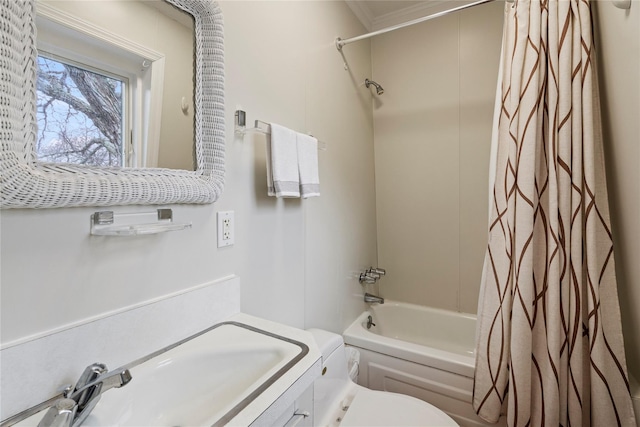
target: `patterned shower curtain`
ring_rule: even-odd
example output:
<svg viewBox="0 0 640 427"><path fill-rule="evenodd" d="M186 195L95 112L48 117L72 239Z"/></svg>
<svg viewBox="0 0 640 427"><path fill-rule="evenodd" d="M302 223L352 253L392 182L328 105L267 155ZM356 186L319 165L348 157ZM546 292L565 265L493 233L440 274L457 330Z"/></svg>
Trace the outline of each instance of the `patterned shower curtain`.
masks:
<svg viewBox="0 0 640 427"><path fill-rule="evenodd" d="M605 180L598 92L595 71L590 3L586 0L516 0L513 4L505 3L505 26L501 72L499 118L494 134L497 151L488 243L478 310L477 351L473 405L480 417L492 423L504 412L509 426L635 426L624 353Z"/></svg>

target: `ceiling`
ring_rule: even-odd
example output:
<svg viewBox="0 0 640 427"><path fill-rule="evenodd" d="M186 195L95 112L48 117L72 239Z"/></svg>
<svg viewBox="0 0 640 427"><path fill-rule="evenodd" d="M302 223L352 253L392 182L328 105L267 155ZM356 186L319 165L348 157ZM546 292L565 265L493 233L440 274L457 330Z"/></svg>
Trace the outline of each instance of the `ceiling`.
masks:
<svg viewBox="0 0 640 427"><path fill-rule="evenodd" d="M471 0L430 0L414 1L392 0L346 0L346 2L351 9L368 31L376 31L380 29L395 25L453 8L465 4L471 3Z"/></svg>
<svg viewBox="0 0 640 427"><path fill-rule="evenodd" d="M411 7L425 3L424 1L359 1L363 4L370 9L374 16L380 16L394 12Z"/></svg>

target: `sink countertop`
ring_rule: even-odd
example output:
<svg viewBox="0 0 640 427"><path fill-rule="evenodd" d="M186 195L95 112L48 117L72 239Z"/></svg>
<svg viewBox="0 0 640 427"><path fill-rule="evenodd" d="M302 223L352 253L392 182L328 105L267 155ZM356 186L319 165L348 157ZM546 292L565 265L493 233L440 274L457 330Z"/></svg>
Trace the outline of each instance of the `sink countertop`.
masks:
<svg viewBox="0 0 640 427"><path fill-rule="evenodd" d="M321 354L311 334L303 330L242 313L238 313L227 318L224 322L237 322L247 325L306 344L310 350L306 355L251 402L226 425L232 426L271 426L294 402L321 374ZM45 414L46 409L14 425L18 427L35 427ZM118 393L118 390L111 390L106 393Z"/></svg>

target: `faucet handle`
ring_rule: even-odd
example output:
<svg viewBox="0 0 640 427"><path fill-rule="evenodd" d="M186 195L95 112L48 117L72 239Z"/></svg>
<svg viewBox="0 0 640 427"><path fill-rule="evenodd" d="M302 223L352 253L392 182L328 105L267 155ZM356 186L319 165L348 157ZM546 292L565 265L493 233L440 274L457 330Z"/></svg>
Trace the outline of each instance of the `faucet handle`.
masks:
<svg viewBox="0 0 640 427"><path fill-rule="evenodd" d="M386 275L386 270L381 268L376 267L376 268L371 267L369 270L370 273L374 273L380 276L382 276Z"/></svg>
<svg viewBox="0 0 640 427"><path fill-rule="evenodd" d="M100 392L94 388L86 388L85 390L81 391L84 388L89 384L97 380L101 375L105 374L108 370L106 365L101 363L93 363L85 368L85 369L78 380L73 390L69 397L72 397L77 403L80 411L82 411L87 403L94 397L94 394L98 394Z"/></svg>
<svg viewBox="0 0 640 427"><path fill-rule="evenodd" d="M80 389L91 382L95 380L101 375L107 372L108 370L106 365L101 363L93 363L85 368L83 372L79 378L74 388L74 392Z"/></svg>
<svg viewBox="0 0 640 427"><path fill-rule="evenodd" d="M377 278L370 276L369 273L361 273L359 277L359 282L362 284L373 284L376 282Z"/></svg>

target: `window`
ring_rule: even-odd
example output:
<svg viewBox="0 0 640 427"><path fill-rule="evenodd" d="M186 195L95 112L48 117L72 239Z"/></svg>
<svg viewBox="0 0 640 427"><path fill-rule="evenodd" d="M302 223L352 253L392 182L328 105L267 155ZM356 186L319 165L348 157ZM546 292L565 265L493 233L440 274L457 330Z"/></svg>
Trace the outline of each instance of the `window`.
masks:
<svg viewBox="0 0 640 427"><path fill-rule="evenodd" d="M81 164L99 166L153 167L157 161L158 145L162 111L164 64L164 55L108 30L94 25L74 15L44 4L39 4L37 17L38 37L37 128L36 152L39 161ZM71 4L76 10L87 12L79 5Z"/></svg>
<svg viewBox="0 0 640 427"><path fill-rule="evenodd" d="M38 131L36 145L38 160L48 162L60 162L100 166L125 166L125 148L128 144L125 131L126 118L128 114L127 98L128 78L111 75L60 59L46 55L41 52L37 62L38 71L37 88L37 113Z"/></svg>

